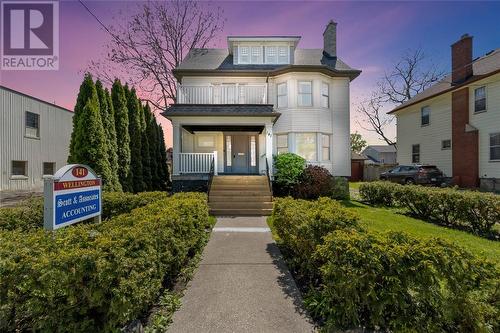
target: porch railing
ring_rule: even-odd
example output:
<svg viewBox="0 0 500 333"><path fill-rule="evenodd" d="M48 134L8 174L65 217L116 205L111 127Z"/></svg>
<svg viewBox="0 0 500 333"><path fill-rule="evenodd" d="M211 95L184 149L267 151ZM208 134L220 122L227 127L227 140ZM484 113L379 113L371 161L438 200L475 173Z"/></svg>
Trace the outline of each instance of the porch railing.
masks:
<svg viewBox="0 0 500 333"><path fill-rule="evenodd" d="M254 85L247 84L243 85L236 84L232 85L222 85L198 86L178 85L178 98L177 103L184 104L263 104L267 103L267 88L265 84L252 84Z"/></svg>
<svg viewBox="0 0 500 333"><path fill-rule="evenodd" d="M215 151L211 153L179 153L179 174L194 173L199 173L197 174L205 173L210 174L212 166L214 175L217 175L217 151Z"/></svg>

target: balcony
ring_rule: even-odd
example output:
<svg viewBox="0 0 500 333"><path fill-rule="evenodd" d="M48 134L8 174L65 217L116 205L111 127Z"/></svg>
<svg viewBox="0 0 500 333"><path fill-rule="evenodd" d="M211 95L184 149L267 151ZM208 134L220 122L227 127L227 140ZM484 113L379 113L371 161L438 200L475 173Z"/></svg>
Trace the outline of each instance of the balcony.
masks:
<svg viewBox="0 0 500 333"><path fill-rule="evenodd" d="M183 85L179 85L177 93L177 103L182 104L267 104L267 86L264 84L243 84L232 84L230 85L191 86Z"/></svg>

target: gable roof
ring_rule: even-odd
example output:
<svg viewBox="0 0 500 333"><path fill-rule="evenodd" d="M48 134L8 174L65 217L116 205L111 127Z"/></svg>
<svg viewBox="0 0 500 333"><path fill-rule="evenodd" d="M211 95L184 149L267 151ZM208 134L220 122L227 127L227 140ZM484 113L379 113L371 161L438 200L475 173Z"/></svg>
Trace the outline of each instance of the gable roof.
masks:
<svg viewBox="0 0 500 333"><path fill-rule="evenodd" d="M248 64L233 64L233 55L226 49L205 49L192 49L178 67L172 71L178 78L188 73L193 72L198 73L202 72L217 73L232 73L251 72L255 74L260 73L264 75L271 74L279 74L283 71L302 70L313 70L322 69L334 75L336 74L350 77L351 81L361 73L361 70L354 69L337 57L331 57L325 54L322 49L296 49L294 55L294 64L260 64L256 65Z"/></svg>
<svg viewBox="0 0 500 333"><path fill-rule="evenodd" d="M369 148L375 150L380 153L396 153L396 149L394 145L370 145L366 147L364 151Z"/></svg>
<svg viewBox="0 0 500 333"><path fill-rule="evenodd" d="M413 97L409 100L390 111L389 114L399 111L407 107L461 87L470 83L500 72L500 47L473 61L473 76L464 82L458 85L452 84L451 75L450 73L440 81Z"/></svg>

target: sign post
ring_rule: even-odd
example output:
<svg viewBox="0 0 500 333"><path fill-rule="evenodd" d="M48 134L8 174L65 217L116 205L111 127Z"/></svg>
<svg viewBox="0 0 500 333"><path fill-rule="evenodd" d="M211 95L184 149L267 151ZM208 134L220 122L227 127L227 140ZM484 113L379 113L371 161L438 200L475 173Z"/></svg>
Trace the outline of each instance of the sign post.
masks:
<svg viewBox="0 0 500 333"><path fill-rule="evenodd" d="M55 230L88 219L93 218L95 222L101 222L102 200L101 180L89 166L77 164L71 164L63 167L57 171L53 177L46 178L44 182L44 228L48 230Z"/></svg>

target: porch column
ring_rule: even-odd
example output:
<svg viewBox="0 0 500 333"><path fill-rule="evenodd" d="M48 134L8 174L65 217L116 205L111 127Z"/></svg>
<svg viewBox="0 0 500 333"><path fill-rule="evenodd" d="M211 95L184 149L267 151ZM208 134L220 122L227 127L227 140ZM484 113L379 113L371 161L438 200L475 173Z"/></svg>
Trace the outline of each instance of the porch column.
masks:
<svg viewBox="0 0 500 333"><path fill-rule="evenodd" d="M181 132L180 125L175 123L172 124L173 130L173 175L179 175L179 154L181 151Z"/></svg>
<svg viewBox="0 0 500 333"><path fill-rule="evenodd" d="M269 167L269 173L272 177L273 171L273 124L269 123L265 125L266 135L266 141L265 139L266 145L266 157Z"/></svg>

